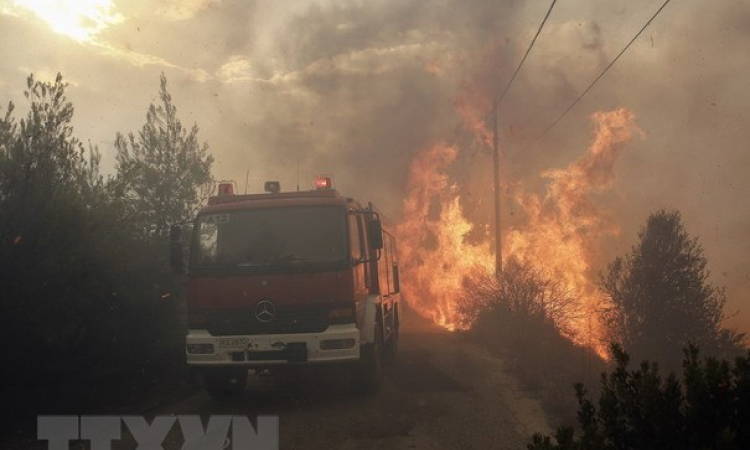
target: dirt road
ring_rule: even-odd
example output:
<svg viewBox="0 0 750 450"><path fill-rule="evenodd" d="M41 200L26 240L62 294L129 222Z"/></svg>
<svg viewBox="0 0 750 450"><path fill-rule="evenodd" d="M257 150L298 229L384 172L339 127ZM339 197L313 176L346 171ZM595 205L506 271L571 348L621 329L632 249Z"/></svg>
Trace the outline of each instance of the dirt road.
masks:
<svg viewBox="0 0 750 450"><path fill-rule="evenodd" d="M359 396L347 393L343 387L346 382L335 374L313 373L300 380L253 379L243 396L225 402L214 401L206 393L199 391L171 404L164 404L146 411L129 412L150 415L246 415L254 418L259 415L279 415L280 449L523 449L534 431L549 433L550 428L539 403L522 393L517 381L504 370L501 361L462 338L414 317L407 317L403 324L398 362L387 370L381 392L370 396ZM163 448L180 448L181 440L168 438Z"/></svg>

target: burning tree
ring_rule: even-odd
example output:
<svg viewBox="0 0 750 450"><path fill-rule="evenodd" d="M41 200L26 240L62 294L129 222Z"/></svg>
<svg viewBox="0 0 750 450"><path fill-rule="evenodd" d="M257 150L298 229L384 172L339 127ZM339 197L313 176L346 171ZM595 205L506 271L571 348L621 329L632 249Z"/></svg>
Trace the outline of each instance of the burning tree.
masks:
<svg viewBox="0 0 750 450"><path fill-rule="evenodd" d="M605 315L605 320L627 350L638 357L659 361L671 368L677 366L681 348L689 342L697 344L708 353L724 355L735 352L745 336L723 327L725 298L725 290L708 282L707 262L697 238L691 238L683 227L679 211L662 210L650 215L645 226L639 234L640 242L624 257L617 257L609 266L601 281L601 287L611 298L612 306Z"/></svg>

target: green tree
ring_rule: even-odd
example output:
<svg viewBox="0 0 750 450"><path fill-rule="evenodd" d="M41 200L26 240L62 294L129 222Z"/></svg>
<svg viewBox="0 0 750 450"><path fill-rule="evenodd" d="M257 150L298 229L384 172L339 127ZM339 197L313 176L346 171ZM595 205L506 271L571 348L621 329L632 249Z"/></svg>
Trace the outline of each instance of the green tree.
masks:
<svg viewBox="0 0 750 450"><path fill-rule="evenodd" d="M2 355L13 359L12 367L23 370L32 349L48 345L56 350L67 349L85 340L88 317L80 308L108 292L101 262L104 250L98 245L96 231L108 228L106 217L97 212L97 205L106 201L103 183L98 169L99 155L94 147L86 151L80 141L73 137L71 122L74 110L65 93L67 85L59 74L53 83L39 82L29 75L25 95L30 104L27 116L16 123L12 117L13 105L9 104L8 110L0 125L0 287L0 314L7 322L2 328L3 340L10 342L22 337L28 346L25 350L16 346Z"/></svg>
<svg viewBox="0 0 750 450"><path fill-rule="evenodd" d="M32 75L27 78L27 89L24 94L30 105L28 116L17 125L13 118L14 105L10 103L4 118L0 123L0 200L4 212L0 224L0 245L6 245L15 238L26 220L38 213L39 207L57 204L63 199L79 198L89 202L104 186L98 168L100 158L96 148L90 148L87 153L81 142L72 135L71 121L74 109L64 94L67 84L62 81L62 76L58 74L54 83L37 82ZM38 205L36 209L28 208L30 204Z"/></svg>
<svg viewBox="0 0 750 450"><path fill-rule="evenodd" d="M560 427L553 437L536 434L527 448L531 450L657 450L667 449L698 450L738 450L750 448L750 408L747 403L750 393L750 353L736 357L734 363L714 358L699 359L697 347L690 345L684 351L682 383L674 374L662 377L656 364L644 362L635 371L628 368L630 356L618 345L612 345L612 351L615 367L609 374L601 374L601 395L597 403L591 402L582 384L575 385L578 406L579 438L571 427Z"/></svg>
<svg viewBox="0 0 750 450"><path fill-rule="evenodd" d="M138 225L122 214L123 202L117 195L117 183L105 183L99 173L97 148L86 148L74 135L71 123L74 109L66 94L66 84L59 74L53 83L40 82L29 76L25 96L29 103L29 113L19 120L14 119L12 103L0 118L0 318L0 341L10 343L0 356L0 396L13 407L0 413L0 422L7 424L25 415L35 415L41 407L71 411L79 409L75 402L91 395L90 386L117 387L112 393L122 392L122 379L127 379L130 387L168 375L181 367L183 327L179 320L179 306L172 293L173 277L161 266L157 256L165 252L145 238Z"/></svg>
<svg viewBox="0 0 750 450"><path fill-rule="evenodd" d="M690 342L697 344L709 354L727 355L736 352L744 336L723 327L726 298L724 290L710 283L707 261L697 238L691 238L684 228L680 213L662 210L650 215L645 226L639 233L640 240L625 257L618 257L608 266L608 270L601 280L601 286L611 299L612 306L605 315L606 321L626 350L640 358L655 360L670 368L678 367L679 350Z"/></svg>
<svg viewBox="0 0 750 450"><path fill-rule="evenodd" d="M202 202L208 196L213 179L211 173L213 158L208 152L208 144L198 142L198 128L196 124L188 131L177 117L177 110L167 89L167 78L162 73L159 96L161 103L157 105L151 104L147 113L146 122L136 136L132 132L125 136L118 132L115 142L117 154L117 178L115 182L117 192L126 199L130 212L148 234L158 239L167 236L170 225L184 222L193 216Z"/></svg>

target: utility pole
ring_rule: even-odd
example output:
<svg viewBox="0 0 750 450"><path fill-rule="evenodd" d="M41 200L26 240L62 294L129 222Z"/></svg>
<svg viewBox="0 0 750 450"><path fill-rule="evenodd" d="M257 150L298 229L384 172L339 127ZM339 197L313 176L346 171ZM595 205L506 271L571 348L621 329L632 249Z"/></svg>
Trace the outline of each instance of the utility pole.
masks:
<svg viewBox="0 0 750 450"><path fill-rule="evenodd" d="M498 136L498 100L493 100L492 118L493 124L493 164L494 186L494 201L495 223L495 272L498 278L502 271L502 249L501 226L501 200L500 177L499 168L500 170Z"/></svg>
<svg viewBox="0 0 750 450"><path fill-rule="evenodd" d="M501 197L499 173L500 166L499 159L498 134L498 106L507 93L526 60L554 7L558 0L552 0L549 8L523 57L505 88L494 97L492 105L493 135L493 159L495 202L495 220L496 234L495 238L496 274L499 276L502 271L502 252L500 199ZM666 0L667 3L672 0Z"/></svg>

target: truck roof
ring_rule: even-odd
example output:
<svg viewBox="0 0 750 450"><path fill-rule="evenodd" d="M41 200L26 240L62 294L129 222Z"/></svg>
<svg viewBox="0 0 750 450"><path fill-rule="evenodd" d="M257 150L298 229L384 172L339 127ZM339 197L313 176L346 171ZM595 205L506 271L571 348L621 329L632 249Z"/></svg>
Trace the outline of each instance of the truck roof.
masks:
<svg viewBox="0 0 750 450"><path fill-rule="evenodd" d="M336 191L332 189L298 191L290 192L236 195L230 194L209 197L208 205L201 209L201 213L221 211L292 206L309 206L326 205L347 207L351 205L358 206L352 199L343 197Z"/></svg>

